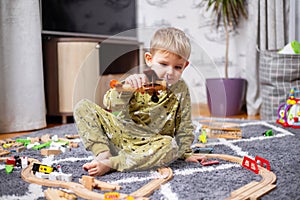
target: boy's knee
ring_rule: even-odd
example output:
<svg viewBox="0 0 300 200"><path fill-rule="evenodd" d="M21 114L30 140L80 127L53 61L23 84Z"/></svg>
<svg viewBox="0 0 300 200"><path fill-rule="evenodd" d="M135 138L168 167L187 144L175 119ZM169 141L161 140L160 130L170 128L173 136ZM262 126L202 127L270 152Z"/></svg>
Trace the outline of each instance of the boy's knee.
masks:
<svg viewBox="0 0 300 200"><path fill-rule="evenodd" d="M86 99L83 99L78 102L76 104L73 110L74 116L78 116L80 111L89 107L88 105L92 103L90 100Z"/></svg>
<svg viewBox="0 0 300 200"><path fill-rule="evenodd" d="M74 108L74 112L79 109L83 107L86 107L89 103L90 105L91 101L87 99L81 99L81 100L77 102Z"/></svg>
<svg viewBox="0 0 300 200"><path fill-rule="evenodd" d="M178 149L178 146L176 141L173 137L169 136L165 136L167 135L163 136L161 137L163 137L164 145L166 148L176 150Z"/></svg>

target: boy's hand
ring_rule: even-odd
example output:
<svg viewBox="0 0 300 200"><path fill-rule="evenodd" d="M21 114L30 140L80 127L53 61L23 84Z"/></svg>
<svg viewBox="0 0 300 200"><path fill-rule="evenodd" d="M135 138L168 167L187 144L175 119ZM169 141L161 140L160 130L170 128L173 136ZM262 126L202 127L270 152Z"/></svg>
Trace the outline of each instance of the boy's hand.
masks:
<svg viewBox="0 0 300 200"><path fill-rule="evenodd" d="M125 80L125 84L129 84L132 88L136 89L140 88L148 81L146 75L144 74L135 74L128 76Z"/></svg>
<svg viewBox="0 0 300 200"><path fill-rule="evenodd" d="M191 162L200 163L206 161L207 158L205 156L197 154L195 154L185 159L186 162Z"/></svg>
<svg viewBox="0 0 300 200"><path fill-rule="evenodd" d="M110 164L108 159L107 159L99 162L94 160L92 162L84 164L82 168L88 172L90 176L101 176L107 173L111 170Z"/></svg>

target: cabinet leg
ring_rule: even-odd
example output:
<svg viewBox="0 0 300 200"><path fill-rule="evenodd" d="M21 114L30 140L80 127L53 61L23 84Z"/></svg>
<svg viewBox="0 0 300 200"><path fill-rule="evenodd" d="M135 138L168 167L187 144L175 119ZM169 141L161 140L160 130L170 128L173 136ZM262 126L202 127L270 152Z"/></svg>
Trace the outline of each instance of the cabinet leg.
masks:
<svg viewBox="0 0 300 200"><path fill-rule="evenodd" d="M62 124L66 124L67 122L67 116L63 115L65 116L62 116Z"/></svg>

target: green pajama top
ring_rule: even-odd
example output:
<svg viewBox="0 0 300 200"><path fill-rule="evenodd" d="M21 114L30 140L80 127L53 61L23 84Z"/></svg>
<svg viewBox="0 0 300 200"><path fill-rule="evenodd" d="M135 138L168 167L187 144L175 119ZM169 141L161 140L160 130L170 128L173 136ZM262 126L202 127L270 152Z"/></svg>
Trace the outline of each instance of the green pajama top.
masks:
<svg viewBox="0 0 300 200"><path fill-rule="evenodd" d="M113 155L110 159L113 168L119 171L140 170L144 170L165 165L179 158L184 159L192 155L191 145L194 139L191 117L191 107L190 96L187 85L182 79L165 91L158 91L158 95L159 101L156 103L151 101L151 95L147 93L135 92L128 94L128 92L123 93L119 93L112 89L107 92L104 100L105 104L110 105L114 110L114 107L122 108L117 116L111 113L106 111L97 105L87 100L80 101L75 108L74 115L78 131L87 150L92 151L95 156L104 151L110 151Z"/></svg>

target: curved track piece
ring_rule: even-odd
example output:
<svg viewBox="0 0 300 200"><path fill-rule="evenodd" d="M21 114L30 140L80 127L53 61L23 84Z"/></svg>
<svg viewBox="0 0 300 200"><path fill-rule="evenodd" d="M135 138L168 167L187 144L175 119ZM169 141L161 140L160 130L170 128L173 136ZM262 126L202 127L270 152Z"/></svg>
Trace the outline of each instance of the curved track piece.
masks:
<svg viewBox="0 0 300 200"><path fill-rule="evenodd" d="M161 174L162 177L157 179L155 179L151 181L147 184L142 187L136 191L130 194L130 195L135 197L138 196L143 196L147 197L151 195L156 189L160 188L161 185L167 182L173 178L173 171L170 169L172 168L161 168L157 171Z"/></svg>
<svg viewBox="0 0 300 200"><path fill-rule="evenodd" d="M97 200L101 200L105 199L103 194L98 193L87 189L81 184L73 182L57 181L39 178L34 175L31 169L32 169L33 163L40 163L39 161L34 159L28 158L28 159L30 163L24 170L23 168L21 175L22 179L28 182L37 184L50 187L58 187L68 189L72 191L77 195L81 197L86 199ZM161 175L161 177L153 180L151 181L147 184L131 194L130 196L132 196L137 200L148 200L147 195L148 196L154 192L154 190L159 189L160 185L168 181L173 177L173 173L171 169L169 168L162 168L158 169L158 171ZM120 199L125 199L129 195L125 194L120 194Z"/></svg>
<svg viewBox="0 0 300 200"><path fill-rule="evenodd" d="M70 194L63 191L51 188L48 188L48 189L44 191L45 196L47 200L76 200L77 198L74 194Z"/></svg>
<svg viewBox="0 0 300 200"><path fill-rule="evenodd" d="M78 183L73 182L57 181L50 180L46 179L38 178L33 174L31 168L32 170L33 163L41 163L37 160L33 159L27 159L31 162L30 163L27 168L23 169L21 175L23 179L24 180L28 182L37 184L50 187L59 187L68 189L72 191L77 195L81 197L86 199L97 200L104 200L104 195L99 193L94 192L89 190L82 185ZM124 194L120 194L120 198L125 198L129 195Z"/></svg>
<svg viewBox="0 0 300 200"><path fill-rule="evenodd" d="M228 199L234 200L251 199L258 199L264 195L265 194L276 188L276 185L273 184L276 182L276 175L272 172L263 167L259 166L258 165L259 173L262 177L262 180L259 182L254 181L232 192L231 191L231 195ZM237 163L242 164L242 158L228 155L216 154L207 154L206 157L209 158L217 158L232 162L236 162Z"/></svg>

